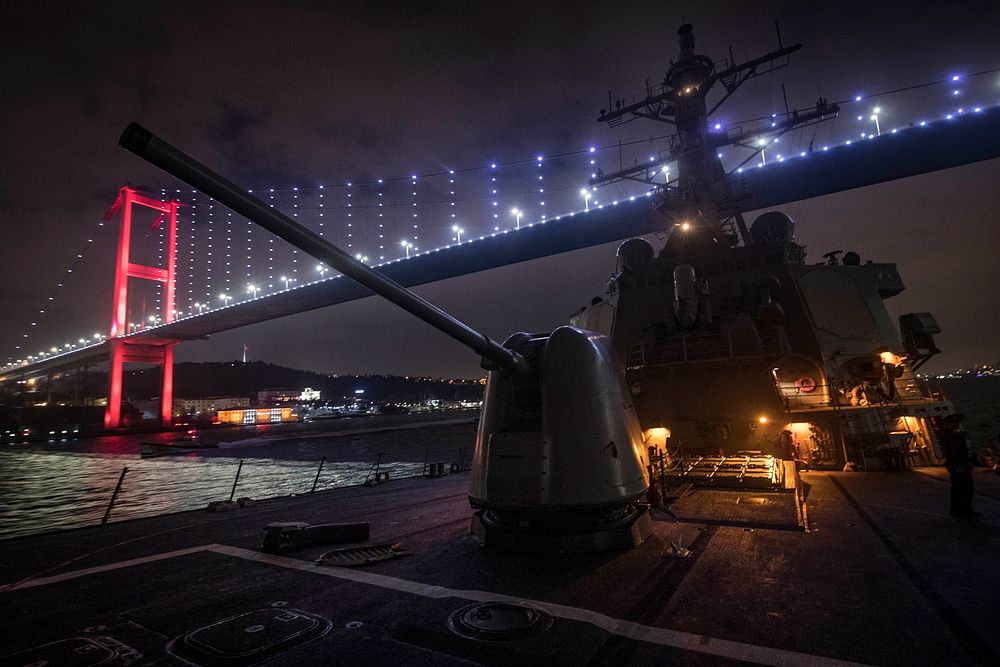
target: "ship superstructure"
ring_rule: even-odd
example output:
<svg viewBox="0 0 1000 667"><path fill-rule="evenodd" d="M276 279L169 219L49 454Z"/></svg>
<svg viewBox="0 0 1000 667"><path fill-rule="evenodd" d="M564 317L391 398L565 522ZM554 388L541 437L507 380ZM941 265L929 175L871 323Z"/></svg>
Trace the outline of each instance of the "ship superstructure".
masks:
<svg viewBox="0 0 1000 667"><path fill-rule="evenodd" d="M658 251L645 239L631 239L620 245L615 271L604 293L572 318L573 325L609 335L624 362L640 421L655 443L674 455L731 456L739 452L759 452L813 467L841 467L850 461L867 469L925 464L938 461L932 420L953 411L949 401L915 378L915 370L936 352L932 335L940 331L929 313L903 315L898 332L884 302L905 289L894 264L865 260L855 251L831 251L818 263L806 263L806 249L796 242L792 218L778 211L763 212L748 225L741 203L746 197L717 156L720 146L745 146L755 156L781 133L835 116L840 108L820 98L812 109L791 111L754 127L723 128L710 124L709 117L747 78L779 68L800 45L780 49L737 66L731 56L718 67L712 59L695 53L692 26L679 28L680 56L669 68L661 86L648 88L645 100L629 105L617 101L597 119L615 125L641 118L673 123L678 130L656 160L593 178L594 187L626 178L646 182L652 188L670 234ZM708 93L716 83L725 88L722 98L709 108Z"/></svg>

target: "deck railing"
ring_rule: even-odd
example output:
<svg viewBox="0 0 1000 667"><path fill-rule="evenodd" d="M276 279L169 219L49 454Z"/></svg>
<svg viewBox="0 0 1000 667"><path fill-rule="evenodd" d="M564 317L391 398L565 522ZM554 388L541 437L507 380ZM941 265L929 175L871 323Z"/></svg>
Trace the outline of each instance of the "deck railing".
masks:
<svg viewBox="0 0 1000 667"><path fill-rule="evenodd" d="M717 361L770 356L778 356L791 352L783 326L764 329L755 329L746 333L736 334L730 332L693 336L687 336L677 339L654 344L642 343L630 346L627 362L629 369L687 363Z"/></svg>

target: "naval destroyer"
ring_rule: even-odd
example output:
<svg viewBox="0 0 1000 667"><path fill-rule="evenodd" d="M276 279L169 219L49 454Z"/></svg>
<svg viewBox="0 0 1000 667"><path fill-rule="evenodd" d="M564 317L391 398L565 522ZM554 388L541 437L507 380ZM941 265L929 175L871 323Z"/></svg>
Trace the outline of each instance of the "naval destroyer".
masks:
<svg viewBox="0 0 1000 667"><path fill-rule="evenodd" d="M762 150L787 132L835 118L840 107L821 98L812 107L729 128L713 123L710 116L748 79L780 68L800 45L780 46L778 50L737 65L731 56L720 64L696 52L692 25L679 28L680 55L670 66L661 85L647 88L645 98L630 105L616 99L598 118L614 127L633 120L667 122L677 129L655 159L609 173L598 172L590 183L595 187L628 179L648 184L669 235L658 249L641 237L622 243L607 291L573 317L572 324L608 335L627 368L627 375L642 426L671 457L708 471L727 466L726 459L751 453L799 461L800 466L825 469L852 466L880 469L940 463L936 434L937 420L953 411L949 401L914 374L937 350L932 336L941 331L930 313L912 313L900 316L898 331L884 302L905 289L894 263L865 260L855 251L831 250L818 262L807 261L806 247L796 242L793 219L779 211L766 211L750 222L743 218L749 204L740 179L746 165L760 164ZM748 156L727 174L723 168L720 149L741 146Z"/></svg>
<svg viewBox="0 0 1000 667"><path fill-rule="evenodd" d="M754 64L716 69L709 59L694 54L691 28L681 28L681 56L647 106L677 120L678 182L656 189L659 205L677 227L658 254L642 239L623 243L609 291L551 336L515 335L502 347L427 307L423 316L486 356L495 402L480 428L476 470L242 505L223 516L185 513L0 542L0 596L7 611L0 639L0 665L503 664L997 664L1000 652L994 621L998 612L995 560L1000 514L1000 485L984 483L978 503L986 518L962 523L948 517L940 470L864 473L817 470L861 459L873 468L935 461L932 421L952 408L917 384L912 372L933 352L934 320L918 313L903 321L901 341L881 302L903 287L892 266L833 254L821 265L807 264L787 216L768 212L747 225L737 204L739 189L724 192L705 128L704 90L720 80L729 90ZM584 532L601 533L597 509L562 505L588 495L573 487L573 468L548 456L566 454L546 438L562 421L545 416L549 373L580 373L599 391L590 403L592 420L618 405L595 429L616 439L583 457L594 493L635 536L631 549L560 549L554 537L575 513ZM686 482L664 492L655 509L637 507L659 473L688 469L691 456L721 471L730 459L769 459L794 480L794 489L772 491L752 484L703 490ZM219 179L143 129L131 126L122 144L213 186ZM294 536L322 523L316 534L362 541L352 551L304 541L280 554L266 548L266 535ZM515 532L522 520L550 550L523 549L524 540L483 540L483 531ZM541 477L520 462L532 442L543 446ZM483 443L503 462L511 478L493 479ZM553 349L569 356L568 370L546 358ZM337 253L300 235L325 258ZM820 103L811 113L818 119L836 110ZM256 221L278 219L261 203ZM808 512L788 515L789 499ZM633 112L625 104L601 117ZM622 545L595 539L589 547ZM468 431L441 436L469 440ZM473 519L470 498L482 511Z"/></svg>

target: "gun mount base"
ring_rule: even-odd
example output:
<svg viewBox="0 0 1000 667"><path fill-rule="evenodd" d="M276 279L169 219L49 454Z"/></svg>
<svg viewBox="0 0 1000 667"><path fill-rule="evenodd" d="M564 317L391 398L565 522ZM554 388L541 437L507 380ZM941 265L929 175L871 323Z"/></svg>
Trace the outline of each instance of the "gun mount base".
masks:
<svg viewBox="0 0 1000 667"><path fill-rule="evenodd" d="M474 515L471 528L480 545L518 551L549 553L576 553L635 548L653 533L648 504L634 503L601 517L592 514L572 515L568 513L538 515L501 512L483 509Z"/></svg>

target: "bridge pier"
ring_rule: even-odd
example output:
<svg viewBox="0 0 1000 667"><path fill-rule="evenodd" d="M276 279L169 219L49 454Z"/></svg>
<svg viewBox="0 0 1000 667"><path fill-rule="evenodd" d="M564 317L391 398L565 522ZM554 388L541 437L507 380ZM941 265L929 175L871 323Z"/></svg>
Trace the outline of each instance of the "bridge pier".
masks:
<svg viewBox="0 0 1000 667"><path fill-rule="evenodd" d="M109 372L109 389L107 405L105 413L104 422L106 428L119 428L121 419L121 406L122 380L124 356L124 341L114 340L111 347L111 362Z"/></svg>
<svg viewBox="0 0 1000 667"><path fill-rule="evenodd" d="M105 428L118 428L121 424L121 406L124 363L153 363L162 366L160 401L160 417L164 426L172 425L173 363L173 347L179 341L165 340L154 343L130 343L125 340L114 340L112 345L108 403L105 415Z"/></svg>
<svg viewBox="0 0 1000 667"><path fill-rule="evenodd" d="M161 413L161 420L164 425L168 425L172 424L172 405L173 383L173 350L174 342L163 347L163 358L161 392L161 403L160 407Z"/></svg>

